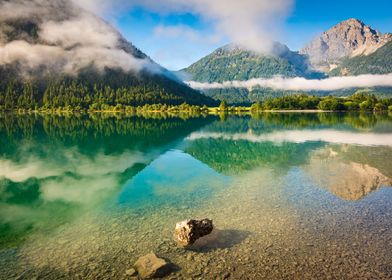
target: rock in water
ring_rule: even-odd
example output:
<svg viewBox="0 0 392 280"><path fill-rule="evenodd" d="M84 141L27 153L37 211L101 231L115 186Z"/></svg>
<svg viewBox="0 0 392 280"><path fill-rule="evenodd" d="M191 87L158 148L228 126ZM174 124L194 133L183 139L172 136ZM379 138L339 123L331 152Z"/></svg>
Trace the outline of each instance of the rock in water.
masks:
<svg viewBox="0 0 392 280"><path fill-rule="evenodd" d="M151 253L146 255L139 258L134 265L134 266L138 273L139 277L143 279L160 278L170 274L171 270L171 268L170 264L163 259L157 257L154 253Z"/></svg>
<svg viewBox="0 0 392 280"><path fill-rule="evenodd" d="M131 268L131 269L126 270L125 274L129 276L135 276L137 273L135 269Z"/></svg>
<svg viewBox="0 0 392 280"><path fill-rule="evenodd" d="M198 239L211 233L213 229L213 224L212 220L208 219L204 219L202 220L187 220L177 223L175 228L174 237L175 240L180 247L188 247L192 245Z"/></svg>

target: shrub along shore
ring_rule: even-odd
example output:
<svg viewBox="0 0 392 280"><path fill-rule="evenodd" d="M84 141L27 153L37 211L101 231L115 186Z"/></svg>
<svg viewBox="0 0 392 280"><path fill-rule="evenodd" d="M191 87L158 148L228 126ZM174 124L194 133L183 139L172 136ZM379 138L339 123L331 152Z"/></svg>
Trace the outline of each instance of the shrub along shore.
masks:
<svg viewBox="0 0 392 280"><path fill-rule="evenodd" d="M20 104L9 106L6 104L0 104L0 111L35 112L42 112L46 113L57 112L124 112L128 113L147 112L163 112L174 113L179 112L212 113L233 112L231 113L242 112L282 111L392 111L392 98L385 98L379 99L374 95L359 91L351 96L345 97L341 97L329 96L321 97L303 94L291 95L275 98L271 98L261 102L257 102L249 106L233 106L229 105L224 101L221 102L219 107L214 107L191 105L184 103L180 105L154 104L146 104L142 106L131 106L120 104L115 105L102 103L93 103L88 108L80 106L73 106L69 105L54 107L45 105L41 106L36 105L33 107Z"/></svg>

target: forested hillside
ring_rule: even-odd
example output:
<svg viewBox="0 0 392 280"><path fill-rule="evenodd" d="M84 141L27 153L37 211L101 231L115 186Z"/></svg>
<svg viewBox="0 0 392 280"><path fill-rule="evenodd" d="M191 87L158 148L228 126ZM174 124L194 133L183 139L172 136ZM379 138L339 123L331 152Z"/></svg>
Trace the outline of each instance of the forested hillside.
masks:
<svg viewBox="0 0 392 280"><path fill-rule="evenodd" d="M298 76L305 77L314 76L316 73L309 71L305 58L297 53L289 50L286 46L276 43L273 54L262 54L246 50L238 46L231 44L218 49L209 55L203 58L182 71L190 75L190 79L194 81L205 82L220 82L238 80L248 80L254 78L270 78L277 75L288 77L294 77Z"/></svg>
<svg viewBox="0 0 392 280"><path fill-rule="evenodd" d="M364 55L353 57L347 57L342 60L338 67L330 72L330 76L339 76L343 75L347 76L350 75L373 74L383 74L392 73L392 42L390 42L379 49L375 52L369 55Z"/></svg>
<svg viewBox="0 0 392 280"><path fill-rule="evenodd" d="M103 20L79 7L71 1L51 0L42 0L37 10L32 2L32 7L25 7L26 1L16 0L12 2L0 1L0 54L0 107L7 108L63 107L67 106L89 108L92 104L96 107L103 104L112 105L138 105L155 103L178 104L185 102L191 104L213 104L213 100L192 89L179 80L169 71L156 63L125 39L111 26ZM6 13L4 9L10 5L25 12L18 14Z"/></svg>
<svg viewBox="0 0 392 280"><path fill-rule="evenodd" d="M107 69L104 74L86 71L77 77L56 77L39 80L22 81L14 79L4 80L0 81L0 108L7 109L29 109L42 108L47 109L65 107L88 109L91 107L95 109L99 109L104 105L114 106L118 105L135 106L158 103L178 105L184 103L195 105L215 105L213 100L186 86L161 75L155 75L153 76L149 73L139 73L139 77L135 77L119 70L113 70Z"/></svg>

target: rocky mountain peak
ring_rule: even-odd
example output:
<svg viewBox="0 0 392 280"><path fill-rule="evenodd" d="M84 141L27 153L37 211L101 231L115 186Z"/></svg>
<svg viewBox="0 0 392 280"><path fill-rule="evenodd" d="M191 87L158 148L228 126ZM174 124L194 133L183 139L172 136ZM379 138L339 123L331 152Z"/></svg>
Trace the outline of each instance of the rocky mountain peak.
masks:
<svg viewBox="0 0 392 280"><path fill-rule="evenodd" d="M383 46L388 42L392 40L391 34L386 34L384 35L357 19L351 18L336 25L316 38L301 50L300 53L309 56L309 60L312 66L316 69L327 72L334 68L339 61L344 57L348 56L367 55L373 53L379 48Z"/></svg>

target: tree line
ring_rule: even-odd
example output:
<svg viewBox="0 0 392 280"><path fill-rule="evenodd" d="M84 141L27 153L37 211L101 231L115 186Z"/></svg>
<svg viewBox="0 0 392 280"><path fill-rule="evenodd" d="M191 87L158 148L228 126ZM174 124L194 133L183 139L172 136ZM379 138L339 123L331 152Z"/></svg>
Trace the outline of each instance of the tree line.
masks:
<svg viewBox="0 0 392 280"><path fill-rule="evenodd" d="M95 111L150 111L173 112L179 111L194 112L207 112L211 104L202 105L193 103L194 99L185 95L171 94L156 85L141 84L130 86L116 87L109 84L101 83L88 84L77 80L52 81L46 84L44 88L37 84L26 82L21 83L11 82L0 88L0 110L32 110L51 111L55 110L66 111L82 111L86 110ZM280 97L271 97L263 101L254 103L250 107L229 107L224 99L217 109L221 111L236 111L291 110L314 110L337 111L392 111L392 98L379 98L365 90L359 90L353 95L346 97L327 96L322 97L304 94L287 95Z"/></svg>
<svg viewBox="0 0 392 280"><path fill-rule="evenodd" d="M217 102L189 87L162 74L154 74L141 72L136 75L116 70L106 69L104 73L98 73L90 69L83 70L76 77L72 76L47 76L30 78L22 77L18 78L17 72L8 71L0 67L0 109L7 110L19 109L28 110L68 108L86 110L91 108L101 110L101 106L114 106L118 105L129 106L138 106L148 104L156 104L179 105L183 103L187 103L193 105L213 105Z"/></svg>
<svg viewBox="0 0 392 280"><path fill-rule="evenodd" d="M392 111L392 98L377 98L374 94L370 94L365 91L358 91L354 94L347 97L338 97L332 96L320 97L304 94L292 95L275 98L270 98L262 102L256 102L251 107L251 111L276 110L314 110L337 111Z"/></svg>
<svg viewBox="0 0 392 280"><path fill-rule="evenodd" d="M0 107L6 110L19 109L33 110L41 108L42 109L63 108L70 107L76 109L87 109L91 108L100 109L103 105L114 106L119 104L123 105L136 106L146 104L164 103L167 104L180 104L188 100L180 96L168 93L157 86L143 86L121 87L115 88L108 85L94 84L91 89L87 84L75 81L68 83L63 81L49 83L43 92L39 90L38 86L31 83L22 83L24 84L12 83L8 84L6 88L0 92Z"/></svg>

